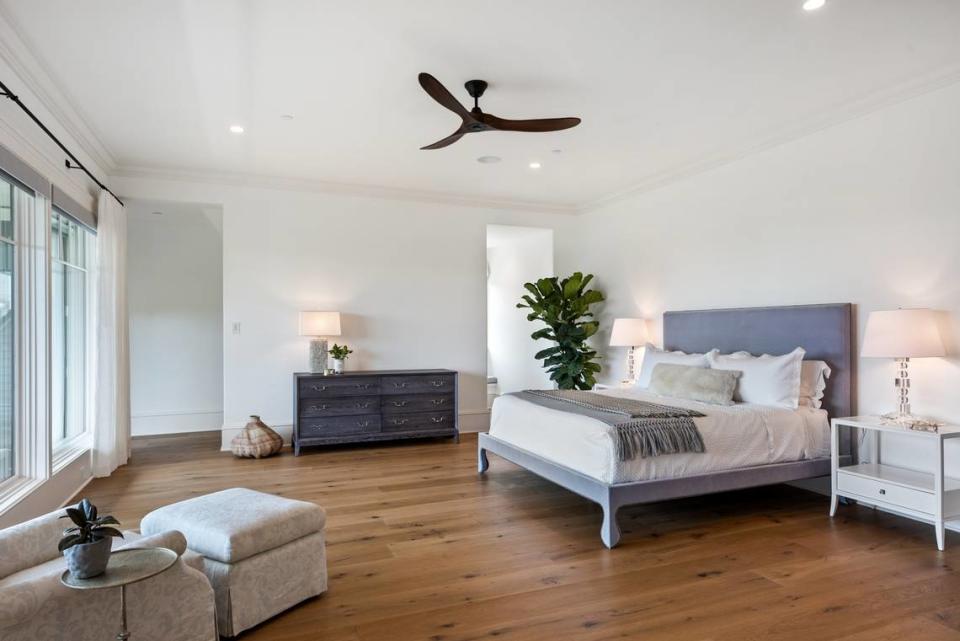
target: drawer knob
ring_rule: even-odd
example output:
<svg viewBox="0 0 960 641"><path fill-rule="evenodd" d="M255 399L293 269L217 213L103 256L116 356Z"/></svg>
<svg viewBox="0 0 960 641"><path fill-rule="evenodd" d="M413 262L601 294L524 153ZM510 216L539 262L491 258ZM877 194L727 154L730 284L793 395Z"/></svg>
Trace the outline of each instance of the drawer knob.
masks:
<svg viewBox="0 0 960 641"><path fill-rule="evenodd" d="M312 388L315 391L324 391L328 388L327 387L326 385L313 385Z"/></svg>
<svg viewBox="0 0 960 641"><path fill-rule="evenodd" d="M393 405L396 407L403 407L407 406L408 402L409 401L393 401Z"/></svg>
<svg viewBox="0 0 960 641"><path fill-rule="evenodd" d="M394 425L403 425L407 423L408 419L404 418L402 419L393 419L393 421L392 421Z"/></svg>
<svg viewBox="0 0 960 641"><path fill-rule="evenodd" d="M431 382L434 387L442 387L445 383L445 381L441 380L436 380Z"/></svg>
<svg viewBox="0 0 960 641"><path fill-rule="evenodd" d="M371 424L369 421L357 421L357 426L362 428L367 427Z"/></svg>
<svg viewBox="0 0 960 641"><path fill-rule="evenodd" d="M437 406L442 405L445 403L445 399L433 399L432 401L433 405Z"/></svg>
<svg viewBox="0 0 960 641"><path fill-rule="evenodd" d="M433 423L443 423L446 417L432 417L432 419L431 419Z"/></svg>
<svg viewBox="0 0 960 641"><path fill-rule="evenodd" d="M881 488L879 491L879 494L884 495L886 494L886 490Z"/></svg>
<svg viewBox="0 0 960 641"><path fill-rule="evenodd" d="M370 388L370 384L359 384L359 383L355 386L359 389L366 390Z"/></svg>
<svg viewBox="0 0 960 641"><path fill-rule="evenodd" d="M311 407L311 409L317 411L317 410L322 411L326 410L328 409L328 405L324 404L322 405L315 405Z"/></svg>
<svg viewBox="0 0 960 641"><path fill-rule="evenodd" d="M367 408L370 406L370 402L366 402L362 403L358 402L359 403L356 403L355 407L360 409Z"/></svg>
<svg viewBox="0 0 960 641"><path fill-rule="evenodd" d="M395 382L394 384L395 388L404 388L407 386L406 382Z"/></svg>

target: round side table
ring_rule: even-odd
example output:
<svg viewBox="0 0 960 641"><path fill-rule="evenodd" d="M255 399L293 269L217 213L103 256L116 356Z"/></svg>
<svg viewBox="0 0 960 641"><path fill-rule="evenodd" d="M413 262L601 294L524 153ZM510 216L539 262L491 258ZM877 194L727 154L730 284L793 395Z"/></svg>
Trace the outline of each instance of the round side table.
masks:
<svg viewBox="0 0 960 641"><path fill-rule="evenodd" d="M170 549L162 548L146 548L121 550L111 554L106 571L99 576L83 579L72 577L68 569L61 575L61 582L67 587L80 590L101 589L120 587L121 630L115 637L119 641L126 641L130 636L127 626L126 602L125 589L127 585L138 582L163 572L174 564L178 558L178 554Z"/></svg>

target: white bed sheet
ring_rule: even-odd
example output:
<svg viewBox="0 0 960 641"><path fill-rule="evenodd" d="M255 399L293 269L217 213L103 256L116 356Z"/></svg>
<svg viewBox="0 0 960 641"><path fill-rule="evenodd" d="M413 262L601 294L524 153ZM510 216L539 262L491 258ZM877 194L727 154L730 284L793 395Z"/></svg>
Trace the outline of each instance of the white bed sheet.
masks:
<svg viewBox="0 0 960 641"><path fill-rule="evenodd" d="M796 461L829 456L829 425L826 410L804 407L792 410L743 403L730 406L721 406L658 396L639 388L601 391L606 394L656 402L700 411L706 417L694 419L704 441L706 452L665 455L622 462L617 461L610 426L598 420L573 413L547 408L510 395L496 398L492 409L490 434L503 441L606 483L618 483L682 477L765 464Z"/></svg>

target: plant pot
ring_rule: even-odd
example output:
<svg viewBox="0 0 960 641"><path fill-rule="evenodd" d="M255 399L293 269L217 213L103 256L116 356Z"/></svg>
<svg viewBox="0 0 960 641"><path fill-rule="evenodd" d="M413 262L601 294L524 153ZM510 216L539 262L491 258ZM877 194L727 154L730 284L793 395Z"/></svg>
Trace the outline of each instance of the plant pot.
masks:
<svg viewBox="0 0 960 641"><path fill-rule="evenodd" d="M112 542L111 537L103 537L90 543L74 545L64 550L64 555L68 569L75 578L85 579L94 577L104 573L107 567L111 552Z"/></svg>
<svg viewBox="0 0 960 641"><path fill-rule="evenodd" d="M331 359L331 361L333 366L333 370L335 374L342 374L344 370L344 359L335 359Z"/></svg>

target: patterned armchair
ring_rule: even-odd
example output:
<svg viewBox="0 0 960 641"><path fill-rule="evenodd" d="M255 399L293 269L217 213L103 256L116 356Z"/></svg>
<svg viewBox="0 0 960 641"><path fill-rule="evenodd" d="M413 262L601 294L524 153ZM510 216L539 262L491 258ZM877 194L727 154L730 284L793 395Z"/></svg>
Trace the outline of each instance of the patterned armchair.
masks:
<svg viewBox="0 0 960 641"><path fill-rule="evenodd" d="M63 511L57 511L0 531L0 639L7 641L47 640L96 641L113 637L120 628L119 595L117 590L80 591L65 587L59 581L66 564L56 549L65 523L57 518ZM122 547L167 547L182 555L175 565L159 575L127 587L128 625L132 638L141 641L217 641L213 589L200 569L203 560L186 550L186 541L180 532L168 531L150 536L142 536L134 532L126 532Z"/></svg>

